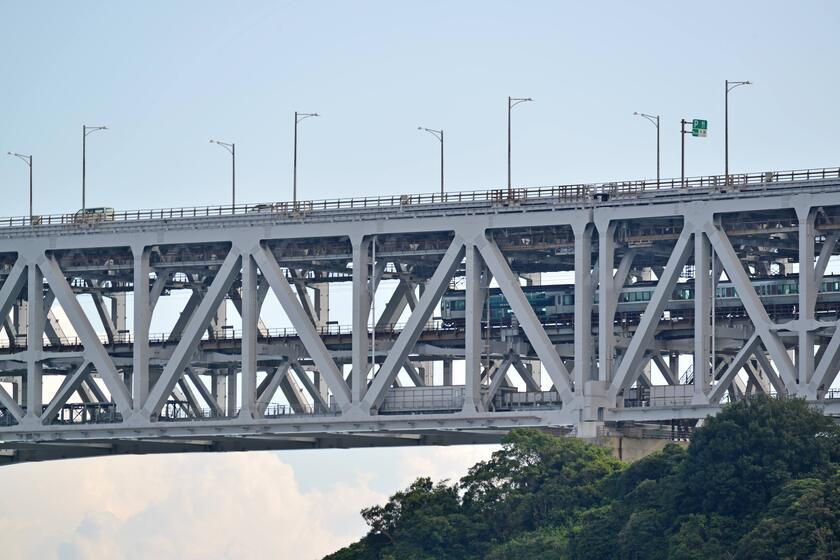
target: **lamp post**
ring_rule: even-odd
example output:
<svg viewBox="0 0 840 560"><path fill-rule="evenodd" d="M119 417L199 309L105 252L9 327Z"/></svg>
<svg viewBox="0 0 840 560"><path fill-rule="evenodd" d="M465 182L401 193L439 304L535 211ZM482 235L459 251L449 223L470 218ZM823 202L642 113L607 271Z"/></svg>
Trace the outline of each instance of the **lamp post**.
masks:
<svg viewBox="0 0 840 560"><path fill-rule="evenodd" d="M443 129L437 130L421 127L418 126L418 130L426 131L438 139L440 143L440 191L443 198L444 193L444 133Z"/></svg>
<svg viewBox="0 0 840 560"><path fill-rule="evenodd" d="M729 185L729 155L728 132L728 100L729 92L740 86L748 85L752 85L752 82L748 81L732 81L726 80L725 83L725 176L726 184Z"/></svg>
<svg viewBox="0 0 840 560"><path fill-rule="evenodd" d="M660 115L655 116L638 112L633 112L634 115L643 117L654 125L656 129L656 168L657 190L660 185Z"/></svg>
<svg viewBox="0 0 840 560"><path fill-rule="evenodd" d="M511 114L512 108L521 103L533 101L533 98L514 98L509 96L508 99L507 141L508 139L507 147L508 145L507 156L507 175L508 199L512 201L513 195L511 180Z"/></svg>
<svg viewBox="0 0 840 560"><path fill-rule="evenodd" d="M235 211L236 200L235 175L235 143L228 143L215 140L211 139L210 142L218 145L224 148L231 154L232 158L232 205Z"/></svg>
<svg viewBox="0 0 840 560"><path fill-rule="evenodd" d="M293 166L293 203L296 207L297 199L297 152L298 124L305 119L312 117L319 117L319 113L300 113L296 111L294 114L295 115L294 130L294 143Z"/></svg>
<svg viewBox="0 0 840 560"><path fill-rule="evenodd" d="M85 215L86 205L86 140L87 136L97 131L104 130L108 130L108 128L104 126L91 126L83 125L83 153L82 186L82 214Z"/></svg>
<svg viewBox="0 0 840 560"><path fill-rule="evenodd" d="M685 188L685 135L690 132L685 130L685 125L690 123L693 121L689 121L684 118L681 121L681 181L680 186Z"/></svg>
<svg viewBox="0 0 840 560"><path fill-rule="evenodd" d="M32 225L33 211L33 163L33 159L32 155L25 155L8 151L8 155L19 158L27 164L29 168L29 215L30 225Z"/></svg>

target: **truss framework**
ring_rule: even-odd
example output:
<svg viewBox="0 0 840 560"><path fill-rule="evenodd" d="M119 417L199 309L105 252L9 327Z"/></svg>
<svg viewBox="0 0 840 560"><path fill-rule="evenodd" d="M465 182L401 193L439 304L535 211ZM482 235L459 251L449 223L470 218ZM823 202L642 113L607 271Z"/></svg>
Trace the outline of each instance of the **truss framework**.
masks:
<svg viewBox="0 0 840 560"><path fill-rule="evenodd" d="M5 266L0 302L9 352L1 355L0 438L7 449L28 449L19 457L39 458L36 446L62 442L62 451L45 457L90 453L84 442L112 442L115 450L187 449L185 438L200 437L227 450L222 438L261 438L258 447L454 443L492 439L513 425L573 426L584 436L606 421L660 422L695 420L717 410L723 400L757 392L798 395L836 411L831 388L840 369L840 305L821 296L821 285L840 238L839 179L791 183L791 191L745 191L686 198L677 193L624 202L567 205L554 200L493 202L483 208L454 206L375 219L320 222L261 216L128 224L126 228L72 225L62 235L22 227L0 240ZM573 308L559 323L546 320L531 302L522 278L549 272L571 272L575 289ZM754 282L774 268L779 278L796 278L795 302L782 309L768 309ZM159 341L149 335L152 314L178 288L192 293L172 331ZM329 328L329 284L344 281L352 286L349 333ZM464 319L455 329L432 331L442 296L454 286L463 290ZM294 330L278 344L260 312L268 293L275 296ZM674 294L691 268L692 303L682 309L681 337L671 337ZM714 294L724 280L736 290L742 313L720 315ZM629 314L621 298L626 287L649 281L651 297ZM495 324L486 315L491 280L503 295L510 314ZM68 421L63 415L73 398L96 411L96 421ZM241 317L241 333L228 337L222 325L226 299ZM372 304L385 279L394 284L383 309L372 313ZM59 388L45 395L43 380L46 375L61 375ZM90 294L96 315L86 314L78 295ZM453 361L462 364L463 384L453 384ZM126 328L125 293L132 293L130 329ZM114 264L85 269L85 262L105 258ZM71 350L61 344L68 331L78 337ZM443 382L434 375L436 361L443 365ZM652 365L666 384L656 386ZM744 216L755 218L755 227L745 227ZM58 306L67 320L55 319Z"/></svg>

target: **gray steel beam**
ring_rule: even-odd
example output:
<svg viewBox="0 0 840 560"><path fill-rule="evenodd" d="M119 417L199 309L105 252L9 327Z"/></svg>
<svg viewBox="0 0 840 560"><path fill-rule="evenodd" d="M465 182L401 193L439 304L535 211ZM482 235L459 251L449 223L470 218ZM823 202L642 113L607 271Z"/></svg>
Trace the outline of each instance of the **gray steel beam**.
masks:
<svg viewBox="0 0 840 560"><path fill-rule="evenodd" d="M597 378L597 374L594 370L593 357L594 343L592 333L591 317L594 305L591 258L593 226L589 223L574 227L575 245L574 268L575 282L574 315L575 319L574 332L574 386L576 394L580 397L584 395L586 382Z"/></svg>
<svg viewBox="0 0 840 560"><path fill-rule="evenodd" d="M153 305L149 288L150 262L151 250L141 245L132 247L134 263L133 272L133 345L131 386L135 410L140 411L148 395L150 383L149 378L149 333L151 317L153 312Z"/></svg>
<svg viewBox="0 0 840 560"><path fill-rule="evenodd" d="M479 252L475 245L468 243L465 249L465 341L465 394L463 407L465 412L473 412L484 409L480 394L481 382L481 354L482 350L481 329L482 307L483 307L482 270L483 266ZM451 385L451 361L450 363L449 381Z"/></svg>
<svg viewBox="0 0 840 560"><path fill-rule="evenodd" d="M352 356L351 389L352 402L356 404L362 402L367 384L367 372L374 366L369 363L369 355L370 341L368 333L368 321L370 316L371 298L369 280L370 258L370 250L371 240L363 237L354 237L352 241L353 261L352 294Z"/></svg>
<svg viewBox="0 0 840 560"><path fill-rule="evenodd" d="M712 274L712 264L710 250L710 244L703 231L695 231L694 236L694 258L695 264L694 293L694 355L693 360L694 382L694 400L701 403L705 402L707 393L711 382L713 358L711 354L711 340L714 335L712 331L712 306L715 296L713 289Z"/></svg>
<svg viewBox="0 0 840 560"><path fill-rule="evenodd" d="M599 244L598 263L599 290L598 317L599 322L598 341L599 380L610 383L613 379L613 372L615 352L614 318L618 294L615 289L614 270L615 234L616 224L609 221L598 223Z"/></svg>
<svg viewBox="0 0 840 560"><path fill-rule="evenodd" d="M257 364L258 353L257 345L259 313L257 287L257 267L253 258L247 254L242 254L242 330L241 353L241 397L240 416L252 416L258 414L256 402L257 398L256 390Z"/></svg>

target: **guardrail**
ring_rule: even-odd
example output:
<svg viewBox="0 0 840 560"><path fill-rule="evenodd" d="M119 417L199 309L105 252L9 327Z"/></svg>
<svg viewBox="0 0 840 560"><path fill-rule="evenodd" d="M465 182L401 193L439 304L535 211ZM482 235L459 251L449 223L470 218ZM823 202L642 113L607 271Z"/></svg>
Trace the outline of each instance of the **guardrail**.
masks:
<svg viewBox="0 0 840 560"><path fill-rule="evenodd" d="M372 208L397 208L424 205L484 202L503 205L533 199L552 199L564 202L581 202L604 201L613 198L626 198L653 191L691 191L709 189L737 190L742 187L778 183L840 178L840 167L739 174L702 176L679 179L617 181L611 182L520 188L513 189L510 197L506 189L489 189L451 192L326 199L311 201L286 202L151 209L82 214L78 213L9 217L0 218L0 227L9 227L53 225L93 225L109 222L173 219L266 213L294 218L321 211Z"/></svg>
<svg viewBox="0 0 840 560"><path fill-rule="evenodd" d="M299 337L295 328L274 328L262 329L258 334L258 340L293 338ZM214 341L239 340L243 337L241 329L222 328L212 336L204 333L202 341ZM331 324L323 327L315 327L316 332L321 336L352 335L352 325ZM132 344L134 340L133 333L129 332L120 332L111 338L105 334L98 334L97 338L103 345ZM83 341L77 336L64 336L46 340L45 347L83 347ZM434 320L427 322L424 331L457 332L464 328L455 326L449 327L441 320ZM0 340L0 349L12 348L23 349L27 347L27 338L25 334L19 334L12 340ZM174 337L169 333L153 333L149 335L149 344L177 343L180 339L179 335ZM407 323L394 323L390 324L378 325L375 330L378 335L399 334L404 328ZM493 325L494 330L499 325ZM486 330L486 323L482 328Z"/></svg>

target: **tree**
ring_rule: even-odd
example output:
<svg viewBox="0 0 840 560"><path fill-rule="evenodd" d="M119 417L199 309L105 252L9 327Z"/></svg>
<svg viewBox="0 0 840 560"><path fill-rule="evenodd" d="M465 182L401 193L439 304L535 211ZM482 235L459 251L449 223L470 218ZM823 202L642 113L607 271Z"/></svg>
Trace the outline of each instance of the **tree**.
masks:
<svg viewBox="0 0 840 560"><path fill-rule="evenodd" d="M804 400L788 398L751 397L725 407L717 416L707 419L706 425L695 433L682 469L681 479L686 491L683 507L690 512L715 513L733 517L744 517L759 513L789 480L811 476L823 476L829 471L831 462L840 459L840 431L834 421L806 404Z"/></svg>
<svg viewBox="0 0 840 560"><path fill-rule="evenodd" d="M502 450L495 452L489 461L478 463L461 479L460 486L464 493L463 500L465 512L489 520L489 528L497 538L506 538L522 531L532 531L544 526L569 526L577 514L587 508L599 505L602 498L597 484L606 476L622 468L621 462L611 457L606 450L576 439L559 438L534 429L513 430L505 439Z"/></svg>
<svg viewBox="0 0 840 560"><path fill-rule="evenodd" d="M773 557L786 560L803 559L824 560L840 558L840 470L828 480L806 479L789 482L773 500L759 523L740 542L738 548L738 558L749 560Z"/></svg>

